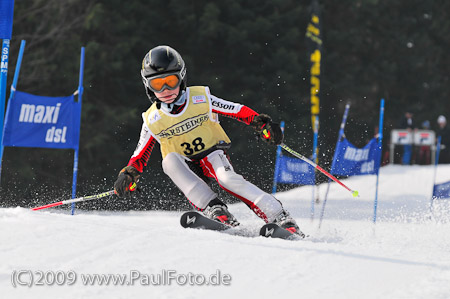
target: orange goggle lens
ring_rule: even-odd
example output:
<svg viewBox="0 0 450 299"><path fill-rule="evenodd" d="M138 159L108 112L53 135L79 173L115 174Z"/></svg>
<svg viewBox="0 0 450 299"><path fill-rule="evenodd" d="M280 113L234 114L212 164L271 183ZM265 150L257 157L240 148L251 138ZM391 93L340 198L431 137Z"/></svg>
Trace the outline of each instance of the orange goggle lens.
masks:
<svg viewBox="0 0 450 299"><path fill-rule="evenodd" d="M180 82L179 77L175 75L169 75L165 77L164 77L149 79L149 88L154 92L159 92L163 91L165 85L169 89L174 89L179 86Z"/></svg>

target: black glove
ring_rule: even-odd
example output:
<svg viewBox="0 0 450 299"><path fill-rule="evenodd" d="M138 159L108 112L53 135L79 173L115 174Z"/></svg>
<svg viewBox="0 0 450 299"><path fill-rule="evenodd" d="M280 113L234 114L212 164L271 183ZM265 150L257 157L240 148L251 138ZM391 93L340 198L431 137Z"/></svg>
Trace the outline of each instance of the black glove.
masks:
<svg viewBox="0 0 450 299"><path fill-rule="evenodd" d="M260 114L254 118L251 124L255 129L264 141L268 142L269 144L280 145L283 141L283 133L278 123L273 123L271 117L265 114Z"/></svg>
<svg viewBox="0 0 450 299"><path fill-rule="evenodd" d="M131 198L131 192L137 190L137 185L136 185L138 181L140 176L140 172L136 168L132 166L125 166L120 172L114 184L114 189L115 193L120 197L124 197Z"/></svg>

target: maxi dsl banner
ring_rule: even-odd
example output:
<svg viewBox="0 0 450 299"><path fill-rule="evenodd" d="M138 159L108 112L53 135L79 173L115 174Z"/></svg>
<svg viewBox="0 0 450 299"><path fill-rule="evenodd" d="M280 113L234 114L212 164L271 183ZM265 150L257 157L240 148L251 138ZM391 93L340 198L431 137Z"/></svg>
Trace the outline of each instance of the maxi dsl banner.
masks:
<svg viewBox="0 0 450 299"><path fill-rule="evenodd" d="M362 175L377 174L378 169L380 166L379 160L380 150L377 142L377 138L373 138L364 148L358 148L353 145L346 139L339 142L336 149L336 153L332 164L331 173L337 175Z"/></svg>
<svg viewBox="0 0 450 299"><path fill-rule="evenodd" d="M3 146L20 147L57 148L69 148L74 149L78 148L79 140L81 105L75 101L73 95L65 97L48 97L38 96L22 92L16 91L14 97L8 105L5 122Z"/></svg>
<svg viewBox="0 0 450 299"><path fill-rule="evenodd" d="M307 163L299 159L290 157L281 156L277 159L278 167L278 174L275 182L281 183L292 184L315 185L314 168Z"/></svg>

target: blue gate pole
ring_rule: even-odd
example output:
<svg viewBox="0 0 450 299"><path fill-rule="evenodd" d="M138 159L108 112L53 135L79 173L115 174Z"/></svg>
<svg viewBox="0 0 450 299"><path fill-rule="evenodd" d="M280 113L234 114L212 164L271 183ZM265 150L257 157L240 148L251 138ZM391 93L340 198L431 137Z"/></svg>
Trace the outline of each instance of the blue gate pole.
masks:
<svg viewBox="0 0 450 299"><path fill-rule="evenodd" d="M80 63L79 84L77 92L78 94L78 103L79 107L78 108L80 113L79 114L80 116L78 132L78 139L77 146L74 150L74 158L73 175L72 194L72 198L76 198L77 172L78 174L78 161L79 145L79 141L81 122L81 110L83 90L83 77L85 58L85 49L83 46L81 49ZM74 215L75 209L75 203L72 203L71 208L71 214Z"/></svg>
<svg viewBox="0 0 450 299"><path fill-rule="evenodd" d="M384 109L384 104L385 100L381 98L380 113L379 123L378 136L378 145L379 149L378 166L376 184L376 191L374 203L374 209L373 222L375 225L376 221L377 213L378 197L379 177L380 167L381 169L382 149L383 129Z"/></svg>
<svg viewBox="0 0 450 299"><path fill-rule="evenodd" d="M434 168L433 183L433 190L430 203L430 212L434 211L433 210L434 198L434 191L436 183L436 180L437 170L439 158L441 147L441 142L442 136L438 136L437 144L436 149L435 164Z"/></svg>
<svg viewBox="0 0 450 299"><path fill-rule="evenodd" d="M279 161L281 157L282 151L282 149L280 145L278 145L277 148L276 156L275 167L273 182L272 194L275 194L277 190L277 183L279 172ZM285 122L283 121L280 122L280 127L283 133L284 133L284 130Z"/></svg>
<svg viewBox="0 0 450 299"><path fill-rule="evenodd" d="M5 112L6 90L7 79L8 67L8 63L10 43L10 39L3 39L2 46L1 57L0 80L0 124L1 126L0 135L1 144L0 161L1 164L1 160L3 151L3 138L4 120Z"/></svg>
<svg viewBox="0 0 450 299"><path fill-rule="evenodd" d="M20 73L21 65L23 57L24 49L25 49L26 41L22 39L17 62L13 81L11 88L9 100L11 100L13 97L15 93L17 86L18 78Z"/></svg>
<svg viewBox="0 0 450 299"><path fill-rule="evenodd" d="M334 162L337 158L337 149L341 140L344 135L344 131L347 119L350 106L350 104L346 104L345 109L341 123L335 150L333 158L333 160L331 168L330 173L333 174L334 168ZM327 188L324 200L322 205L320 217L319 224L318 228L320 229L323 218L328 196L330 185L331 180L329 179L328 181Z"/></svg>
<svg viewBox="0 0 450 299"><path fill-rule="evenodd" d="M25 47L26 41L22 40L16 65L14 77L11 87L10 94L8 102L8 106L13 97L16 90L19 75ZM4 119L4 115L1 116L3 117L1 121L2 125L2 128L0 136L1 143L0 150L0 180L1 182L2 163L2 159L4 150L3 141L3 133ZM0 107L4 107L4 102L3 102ZM4 113L4 111L2 108L2 113ZM3 73L3 68L2 70L2 75ZM3 85L3 80L2 83ZM6 85L5 87L6 90ZM6 84L6 80L5 83Z"/></svg>
<svg viewBox="0 0 450 299"><path fill-rule="evenodd" d="M317 151L318 149L318 143L319 117L317 114L315 117L314 127L313 148L312 160L316 163L318 163ZM314 169L314 183L312 186L312 197L311 201L310 214L311 220L313 220L315 211L315 206L314 208L315 203L315 199L316 177L316 172Z"/></svg>

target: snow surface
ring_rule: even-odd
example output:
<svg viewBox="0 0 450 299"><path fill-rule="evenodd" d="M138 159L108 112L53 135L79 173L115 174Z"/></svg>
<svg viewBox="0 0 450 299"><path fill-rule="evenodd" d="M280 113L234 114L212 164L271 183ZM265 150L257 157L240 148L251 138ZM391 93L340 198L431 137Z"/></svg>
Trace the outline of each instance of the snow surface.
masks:
<svg viewBox="0 0 450 299"><path fill-rule="evenodd" d="M95 212L78 210L75 216L68 215L68 210L50 209L34 212L20 207L0 209L0 298L300 298L450 298L450 201L440 200L431 212L430 207L434 170L432 166L395 166L381 168L377 224L372 223L376 176L354 177L344 180L345 184L359 191L360 198L355 199L344 189L333 182L331 186L324 219L319 230L318 220L322 203L316 204L314 221L310 217L311 187L307 186L276 194L310 237L302 241L288 241L257 236L259 226L264 223L243 204L230 205L230 209L241 222L241 227L228 233L184 229L179 224L180 212L149 211L145 212ZM175 280L169 285L147 285L138 281L131 285L83 285L81 274L128 274L134 270L143 275L154 275L173 270L175 274L185 277L190 273L207 277L220 271L221 275L231 275L230 285L178 285ZM78 275L75 284L68 286L12 286L12 272L21 270L40 271L73 271ZM438 166L437 183L450 180L450 165ZM322 184L320 194L323 199L327 188ZM27 273L20 277L25 282L30 278Z"/></svg>

